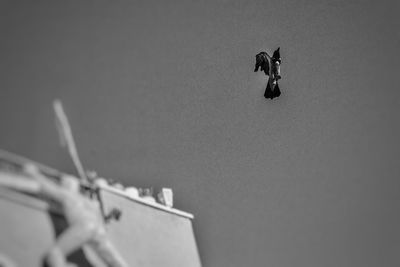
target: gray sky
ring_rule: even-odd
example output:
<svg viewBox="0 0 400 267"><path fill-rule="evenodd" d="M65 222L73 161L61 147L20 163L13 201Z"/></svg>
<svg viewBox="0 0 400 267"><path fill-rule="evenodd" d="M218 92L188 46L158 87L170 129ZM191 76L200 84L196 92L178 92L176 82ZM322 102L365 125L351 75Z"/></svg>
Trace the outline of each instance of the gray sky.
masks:
<svg viewBox="0 0 400 267"><path fill-rule="evenodd" d="M57 97L61 99L69 116L84 164L106 177L122 180L126 185L173 187L178 207L196 214L195 229L204 266L340 267L400 266L400 182L399 107L400 39L397 1L227 1L80 1L0 2L0 147L29 157L65 171L74 170L64 151L59 148L50 101ZM271 52L280 45L283 58L281 88L283 95L273 101L262 98L267 77L253 72L255 55L261 51Z"/></svg>

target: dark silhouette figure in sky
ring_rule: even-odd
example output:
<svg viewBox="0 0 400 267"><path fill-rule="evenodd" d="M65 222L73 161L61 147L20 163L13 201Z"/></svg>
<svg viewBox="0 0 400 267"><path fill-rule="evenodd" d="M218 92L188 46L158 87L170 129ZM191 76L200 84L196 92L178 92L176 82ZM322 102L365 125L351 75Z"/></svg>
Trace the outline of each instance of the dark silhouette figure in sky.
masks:
<svg viewBox="0 0 400 267"><path fill-rule="evenodd" d="M278 85L278 80L281 79L280 70L281 60L279 48L274 51L272 58L265 52L261 52L256 55L256 62L254 72L257 72L260 67L262 72L263 70L265 74L269 76L267 86L263 97L272 99L281 95L281 92Z"/></svg>

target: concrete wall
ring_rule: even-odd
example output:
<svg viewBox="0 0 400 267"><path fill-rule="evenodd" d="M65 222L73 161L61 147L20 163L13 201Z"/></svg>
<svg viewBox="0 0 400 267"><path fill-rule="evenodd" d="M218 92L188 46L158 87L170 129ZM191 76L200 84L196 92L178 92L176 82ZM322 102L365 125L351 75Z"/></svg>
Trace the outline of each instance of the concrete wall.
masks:
<svg viewBox="0 0 400 267"><path fill-rule="evenodd" d="M136 202L109 192L103 192L105 207L118 207L122 212L122 216L119 221L113 221L108 226L109 237L126 260L130 266L154 267L159 266L190 266L197 267L201 265L190 219ZM61 215L53 212L49 212L48 205L43 201L12 191L0 187L0 253L10 258L20 267L39 267L43 256L47 249L50 248L55 238L67 225L65 221ZM72 262L79 263L79 267L90 266L81 250L68 257Z"/></svg>

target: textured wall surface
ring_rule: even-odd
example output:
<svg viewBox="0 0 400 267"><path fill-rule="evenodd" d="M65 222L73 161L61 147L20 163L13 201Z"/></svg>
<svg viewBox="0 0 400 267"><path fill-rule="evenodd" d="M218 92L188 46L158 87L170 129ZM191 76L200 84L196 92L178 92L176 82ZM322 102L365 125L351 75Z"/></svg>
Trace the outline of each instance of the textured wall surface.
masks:
<svg viewBox="0 0 400 267"><path fill-rule="evenodd" d="M42 209L39 209L38 206L26 205L31 199L21 200L20 196L0 189L0 256L6 257L19 267L26 266L38 267L41 266L42 255L43 255L54 239L55 234L52 225L52 221L50 216L46 216ZM18 199L21 201L14 201ZM12 198L9 196L15 196Z"/></svg>
<svg viewBox="0 0 400 267"><path fill-rule="evenodd" d="M102 193L106 209L118 207L122 211L122 215L119 221L113 221L107 226L108 236L122 256L130 266L154 267L161 266L187 266L200 267L200 261L190 219L179 216L138 203L108 192ZM53 213L48 213L44 202L18 193L0 188L0 258L5 256L19 266L40 267L44 255L54 242L56 237L66 229L67 223L61 215ZM91 267L81 249L70 255L69 260L81 267Z"/></svg>
<svg viewBox="0 0 400 267"><path fill-rule="evenodd" d="M108 228L111 239L118 248L121 253L131 266L146 266L150 267L167 266L173 267L180 266L187 266L200 267L201 265L192 226L192 220L144 205L103 190L103 198L107 208L111 208L116 207L122 211L122 215L119 221L111 223Z"/></svg>
<svg viewBox="0 0 400 267"><path fill-rule="evenodd" d="M208 267L274 266L279 267L298 266L353 267L400 266L400 193L400 143L399 39L398 1L264 1L219 1L0 1L0 147L68 172L74 171L66 153L59 148L50 101L57 97L62 100L71 122L84 165L107 177L121 180L126 184L173 188L177 207L195 214L194 226L203 264ZM267 77L254 72L254 55L262 50L271 51L281 46L282 64L281 97L270 102L262 97Z"/></svg>

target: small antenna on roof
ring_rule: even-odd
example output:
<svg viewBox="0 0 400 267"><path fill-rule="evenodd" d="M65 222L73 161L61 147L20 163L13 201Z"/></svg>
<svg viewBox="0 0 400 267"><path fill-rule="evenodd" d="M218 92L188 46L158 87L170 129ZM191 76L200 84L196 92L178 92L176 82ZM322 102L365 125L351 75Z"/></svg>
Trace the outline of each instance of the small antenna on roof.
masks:
<svg viewBox="0 0 400 267"><path fill-rule="evenodd" d="M67 117L64 111L62 104L60 100L57 99L53 101L53 107L55 112L56 120L56 124L60 139L61 147L67 147L70 156L79 175L83 182L88 182L88 179L81 163L75 143L70 125Z"/></svg>

